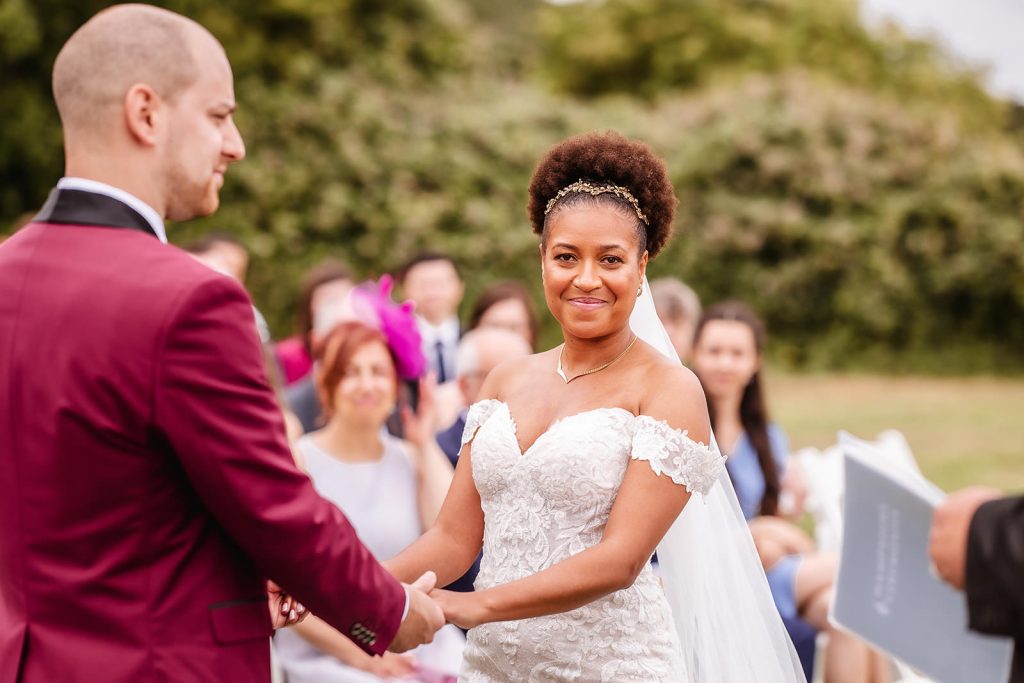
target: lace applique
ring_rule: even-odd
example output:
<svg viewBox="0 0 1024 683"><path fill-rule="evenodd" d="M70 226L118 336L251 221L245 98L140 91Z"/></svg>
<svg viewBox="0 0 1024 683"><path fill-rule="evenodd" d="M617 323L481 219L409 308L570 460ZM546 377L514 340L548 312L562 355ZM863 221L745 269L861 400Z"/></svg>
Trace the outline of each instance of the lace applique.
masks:
<svg viewBox="0 0 1024 683"><path fill-rule="evenodd" d="M505 404L492 400L474 404L467 417L466 440L473 440L472 473L484 513L483 556L475 587L480 591L534 575L599 543L627 469L633 447L635 415L621 408L599 408L564 417L551 424L524 453L520 449L513 417ZM460 683L684 683L687 679L678 637L665 594L648 564L630 587L612 593L572 611L518 621L492 622L470 630L464 654Z"/></svg>
<svg viewBox="0 0 1024 683"><path fill-rule="evenodd" d="M495 399L486 399L473 404L469 409L461 442L462 446L473 440L478 429L488 420L495 410L503 405L502 402Z"/></svg>
<svg viewBox="0 0 1024 683"><path fill-rule="evenodd" d="M681 431L673 428L666 423L645 415L636 417L631 456L634 459L647 461L656 475L666 474L677 484L685 486L689 492L707 493L720 476L725 465L725 457L715 448L692 440L685 430Z"/></svg>

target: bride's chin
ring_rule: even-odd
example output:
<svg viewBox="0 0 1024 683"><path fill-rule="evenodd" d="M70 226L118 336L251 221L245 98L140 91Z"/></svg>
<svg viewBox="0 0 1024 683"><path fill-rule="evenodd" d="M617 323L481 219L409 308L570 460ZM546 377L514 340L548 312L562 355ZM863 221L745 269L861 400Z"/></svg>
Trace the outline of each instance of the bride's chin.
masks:
<svg viewBox="0 0 1024 683"><path fill-rule="evenodd" d="M579 339L596 339L606 337L610 335L615 331L612 327L605 324L598 324L596 323L588 324L571 323L562 325L562 329L565 336L570 336Z"/></svg>

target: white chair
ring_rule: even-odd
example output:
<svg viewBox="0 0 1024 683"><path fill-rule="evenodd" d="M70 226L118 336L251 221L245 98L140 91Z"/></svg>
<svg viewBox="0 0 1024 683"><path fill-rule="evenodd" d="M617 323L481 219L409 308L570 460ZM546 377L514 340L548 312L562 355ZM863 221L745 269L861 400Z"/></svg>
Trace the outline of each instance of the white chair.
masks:
<svg viewBox="0 0 1024 683"><path fill-rule="evenodd" d="M791 456L802 469L807 489L804 508L814 521L814 535L817 548L822 552L839 552L842 535L842 507L845 484L843 472L843 458L839 445L832 445L823 450L805 447ZM905 437L898 430L887 430L880 433L872 444L885 453L893 468L920 474L920 470ZM891 659L893 674L892 683L934 683L929 679L924 677L899 660ZM823 632L817 637L816 660L820 663L823 650L827 643L827 635ZM813 683L821 683L823 679L823 666L816 666Z"/></svg>
<svg viewBox="0 0 1024 683"><path fill-rule="evenodd" d="M838 447L834 445L822 451L815 448L804 448L792 455L793 460L800 468L806 484L806 496L804 502L804 511L811 516L814 523L814 535L817 548L822 552L838 552L840 546L842 527L842 497L844 486L842 455Z"/></svg>

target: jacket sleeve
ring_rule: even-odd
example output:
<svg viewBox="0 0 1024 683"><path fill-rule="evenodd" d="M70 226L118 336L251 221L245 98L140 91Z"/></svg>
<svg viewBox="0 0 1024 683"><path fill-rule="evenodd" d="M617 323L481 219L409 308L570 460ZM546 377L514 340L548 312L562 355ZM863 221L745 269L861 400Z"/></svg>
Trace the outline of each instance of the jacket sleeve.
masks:
<svg viewBox="0 0 1024 683"><path fill-rule="evenodd" d="M294 464L285 437L282 414L268 385L250 301L240 286L228 278L220 276L190 288L181 298L158 341L153 414L156 427L168 441L205 506L248 555L263 574L277 582L320 617L372 654L381 654L392 641L401 622L406 599L404 588L383 569L361 542L341 510L318 495L309 479Z"/></svg>
<svg viewBox="0 0 1024 683"><path fill-rule="evenodd" d="M992 501L979 507L971 521L968 539L966 575L966 588L970 627L979 632L1013 637L1019 642L1024 636L1024 495Z"/></svg>

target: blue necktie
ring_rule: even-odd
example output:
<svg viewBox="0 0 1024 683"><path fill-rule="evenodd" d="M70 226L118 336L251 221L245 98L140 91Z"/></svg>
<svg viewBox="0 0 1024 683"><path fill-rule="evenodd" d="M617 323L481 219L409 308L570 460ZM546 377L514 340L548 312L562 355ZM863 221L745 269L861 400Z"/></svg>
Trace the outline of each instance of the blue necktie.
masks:
<svg viewBox="0 0 1024 683"><path fill-rule="evenodd" d="M437 356L437 379L439 384L445 383L447 380L447 376L445 368L445 364L444 345L442 341L438 340L435 345Z"/></svg>

